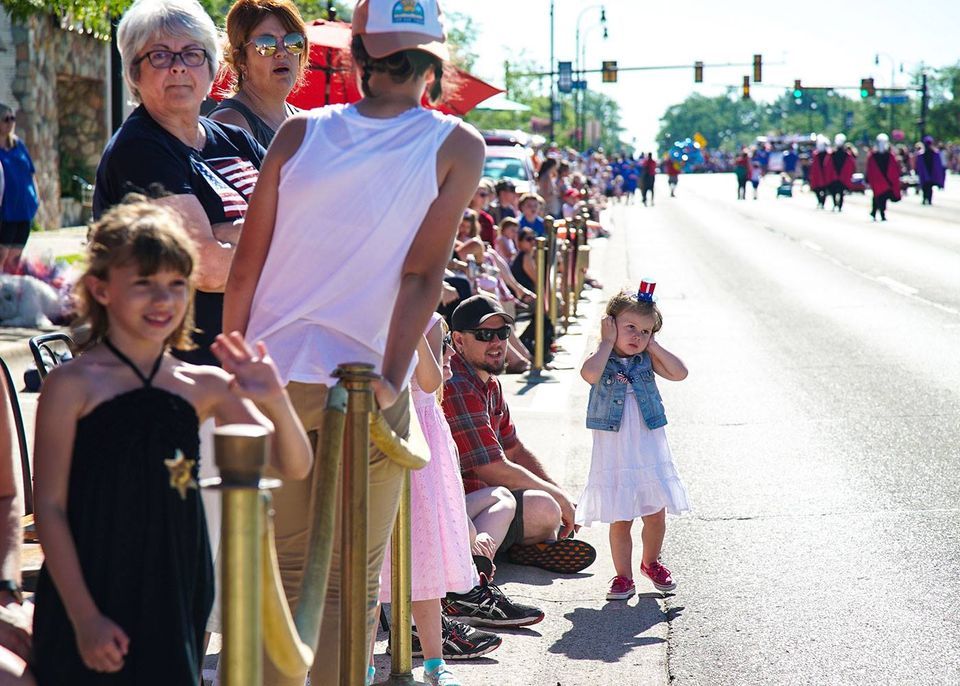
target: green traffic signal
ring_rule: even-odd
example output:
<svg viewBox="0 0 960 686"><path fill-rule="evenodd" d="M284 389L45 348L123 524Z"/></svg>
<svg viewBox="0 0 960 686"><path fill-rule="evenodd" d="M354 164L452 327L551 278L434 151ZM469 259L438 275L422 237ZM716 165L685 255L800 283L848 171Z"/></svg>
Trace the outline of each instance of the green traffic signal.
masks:
<svg viewBox="0 0 960 686"><path fill-rule="evenodd" d="M867 98L869 95L868 91L864 88L863 87L860 91L860 97L863 98Z"/></svg>
<svg viewBox="0 0 960 686"><path fill-rule="evenodd" d="M801 99L803 94L802 90L796 88L793 92L793 97L796 99Z"/></svg>

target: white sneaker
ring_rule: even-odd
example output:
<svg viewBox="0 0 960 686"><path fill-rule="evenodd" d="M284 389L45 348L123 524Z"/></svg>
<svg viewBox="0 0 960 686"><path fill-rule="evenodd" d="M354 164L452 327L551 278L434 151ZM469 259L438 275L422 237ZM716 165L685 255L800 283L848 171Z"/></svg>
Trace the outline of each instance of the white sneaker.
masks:
<svg viewBox="0 0 960 686"><path fill-rule="evenodd" d="M441 663L437 670L432 672L424 670L424 675L426 682L432 686L462 686L462 684L448 668L445 663Z"/></svg>

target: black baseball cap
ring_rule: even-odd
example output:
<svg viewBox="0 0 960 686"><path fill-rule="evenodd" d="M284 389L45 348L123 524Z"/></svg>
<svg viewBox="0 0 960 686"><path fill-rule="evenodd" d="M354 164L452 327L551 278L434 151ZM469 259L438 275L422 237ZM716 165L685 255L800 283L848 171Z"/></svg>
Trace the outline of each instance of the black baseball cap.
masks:
<svg viewBox="0 0 960 686"><path fill-rule="evenodd" d="M462 301L451 315L451 331L464 331L478 328L487 320L495 316L501 316L510 324L514 323L514 318L505 312L498 301L485 295L474 295Z"/></svg>
<svg viewBox="0 0 960 686"><path fill-rule="evenodd" d="M514 182L508 179L500 179L495 185L494 189L497 193L505 191L515 191L516 189Z"/></svg>

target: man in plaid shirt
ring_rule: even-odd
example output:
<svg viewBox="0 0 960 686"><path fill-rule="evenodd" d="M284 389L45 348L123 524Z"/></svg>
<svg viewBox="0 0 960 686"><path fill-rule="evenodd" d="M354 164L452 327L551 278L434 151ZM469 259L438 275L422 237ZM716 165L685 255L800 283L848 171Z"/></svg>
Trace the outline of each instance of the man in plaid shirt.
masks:
<svg viewBox="0 0 960 686"><path fill-rule="evenodd" d="M452 342L457 353L451 361L452 378L445 383L443 409L459 451L469 513L474 494L486 494L489 487L504 487L512 493L516 501L515 514L506 533L496 545L514 563L529 564L560 573L576 573L593 563L597 552L588 543L570 538L574 532L574 505L565 491L549 476L541 463L519 440L497 376L505 370L506 344L513 320L496 301L482 294L463 300L451 316Z"/></svg>

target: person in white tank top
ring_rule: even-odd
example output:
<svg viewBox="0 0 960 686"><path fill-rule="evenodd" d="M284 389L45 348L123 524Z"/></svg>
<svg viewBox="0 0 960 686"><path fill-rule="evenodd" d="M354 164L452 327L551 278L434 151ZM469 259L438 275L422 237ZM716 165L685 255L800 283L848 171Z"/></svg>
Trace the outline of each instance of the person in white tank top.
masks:
<svg viewBox="0 0 960 686"><path fill-rule="evenodd" d="M410 418L407 388L417 344L440 297L443 274L462 214L478 185L486 148L478 131L458 120L421 107L423 92L438 100L444 61L449 59L437 0L418 0L423 12L404 15L404 6L391 0L360 0L354 12L352 51L364 97L354 105L328 107L295 115L281 126L264 161L226 287L223 330L240 330L249 339L267 342L303 424L314 441L322 428L322 413L332 370L342 362L372 362L382 378L375 386L375 398L396 431L404 435ZM368 638L373 638L381 563L399 502L403 471L371 447L368 535ZM286 482L274 495L276 537L282 580L293 607L302 576L313 474L302 482ZM312 686L339 685L339 577L332 569L319 643L311 676ZM303 686L305 674L287 678L267 663L264 686Z"/></svg>

